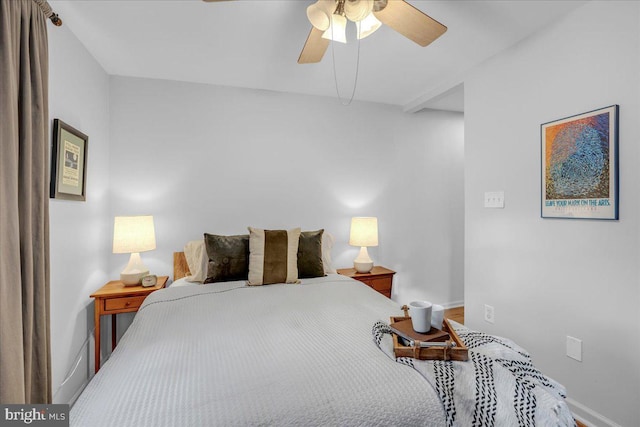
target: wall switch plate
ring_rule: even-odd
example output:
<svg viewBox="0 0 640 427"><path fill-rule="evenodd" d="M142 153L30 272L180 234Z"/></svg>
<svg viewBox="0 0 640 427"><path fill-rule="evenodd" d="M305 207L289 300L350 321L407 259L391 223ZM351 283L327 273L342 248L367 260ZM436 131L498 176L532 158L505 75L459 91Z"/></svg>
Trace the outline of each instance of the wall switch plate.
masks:
<svg viewBox="0 0 640 427"><path fill-rule="evenodd" d="M566 355L569 357L574 359L578 361L582 361L582 340L570 336L566 336Z"/></svg>
<svg viewBox="0 0 640 427"><path fill-rule="evenodd" d="M488 322L493 324L494 322L494 307L489 305L484 304L484 320Z"/></svg>
<svg viewBox="0 0 640 427"><path fill-rule="evenodd" d="M504 203L505 199L504 195L504 191L492 191L484 193L484 208L504 208Z"/></svg>

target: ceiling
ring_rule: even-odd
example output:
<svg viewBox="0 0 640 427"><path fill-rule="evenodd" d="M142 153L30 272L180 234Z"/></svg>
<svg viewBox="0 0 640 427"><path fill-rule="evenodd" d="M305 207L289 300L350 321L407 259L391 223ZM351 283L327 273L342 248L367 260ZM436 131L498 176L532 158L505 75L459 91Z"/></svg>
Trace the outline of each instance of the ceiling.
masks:
<svg viewBox="0 0 640 427"><path fill-rule="evenodd" d="M423 108L436 108L463 111L462 83L466 72L493 55L514 44L584 3L573 0L503 0L495 1L473 0L407 0L413 5L448 27L448 31L428 47L421 47L385 26L359 43L355 40L346 45L331 43L321 63L300 65L296 62L311 27L306 17L306 8L313 0L242 0L207 3L197 0L49 0L54 10L109 74L174 80L294 93L336 97L334 66L341 97L348 99L354 87L356 65L359 69L354 99L402 106L405 111L416 111Z"/></svg>

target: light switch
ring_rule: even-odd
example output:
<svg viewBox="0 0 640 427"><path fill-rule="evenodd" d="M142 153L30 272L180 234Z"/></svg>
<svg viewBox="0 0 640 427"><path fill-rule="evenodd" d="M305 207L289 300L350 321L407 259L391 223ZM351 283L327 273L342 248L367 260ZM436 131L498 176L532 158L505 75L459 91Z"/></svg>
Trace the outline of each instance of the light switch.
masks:
<svg viewBox="0 0 640 427"><path fill-rule="evenodd" d="M493 191L489 192L484 192L484 208L504 208L504 191Z"/></svg>

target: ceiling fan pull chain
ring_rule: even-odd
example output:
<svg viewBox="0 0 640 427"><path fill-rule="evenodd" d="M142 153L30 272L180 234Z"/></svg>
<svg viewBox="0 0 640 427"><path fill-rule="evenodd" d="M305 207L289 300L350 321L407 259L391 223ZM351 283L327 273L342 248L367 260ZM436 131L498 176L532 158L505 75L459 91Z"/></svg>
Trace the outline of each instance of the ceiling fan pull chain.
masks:
<svg viewBox="0 0 640 427"><path fill-rule="evenodd" d="M347 102L344 102L343 98L341 97L338 85L336 67L334 41L333 33L334 29L332 24L331 28L332 36L331 46L332 48L332 57L333 67L334 81L337 95L340 102L344 107L350 105L354 98L355 93L357 85L359 68L360 44L361 40L359 36L360 29L358 25L356 25L357 31L357 35L358 45L357 52L356 69L355 73L353 89L350 98Z"/></svg>

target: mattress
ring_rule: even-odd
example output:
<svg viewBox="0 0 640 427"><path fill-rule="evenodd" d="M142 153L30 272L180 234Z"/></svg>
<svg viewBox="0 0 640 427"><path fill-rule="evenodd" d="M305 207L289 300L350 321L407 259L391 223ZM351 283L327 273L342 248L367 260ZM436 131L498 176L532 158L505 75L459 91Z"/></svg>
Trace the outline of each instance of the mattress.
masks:
<svg viewBox="0 0 640 427"><path fill-rule="evenodd" d="M140 426L329 425L422 425L437 426L447 424L443 406L433 387L415 370L392 360L378 348L371 335L372 326L378 321L388 321L390 315L401 315L400 306L361 283L343 276L331 275L324 278L308 279L299 284L281 284L251 287L240 281L192 286L177 286L154 292L145 301L112 355L92 380L71 409L70 426Z"/></svg>

